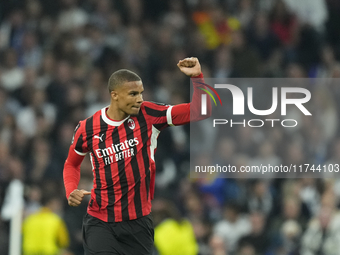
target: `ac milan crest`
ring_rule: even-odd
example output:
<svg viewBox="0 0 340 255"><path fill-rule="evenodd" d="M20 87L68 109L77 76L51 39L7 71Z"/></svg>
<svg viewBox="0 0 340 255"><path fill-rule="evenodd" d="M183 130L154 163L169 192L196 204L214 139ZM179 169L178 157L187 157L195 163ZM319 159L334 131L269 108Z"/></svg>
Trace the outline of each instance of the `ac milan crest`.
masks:
<svg viewBox="0 0 340 255"><path fill-rule="evenodd" d="M128 119L128 127L133 130L135 127L135 123L133 119Z"/></svg>

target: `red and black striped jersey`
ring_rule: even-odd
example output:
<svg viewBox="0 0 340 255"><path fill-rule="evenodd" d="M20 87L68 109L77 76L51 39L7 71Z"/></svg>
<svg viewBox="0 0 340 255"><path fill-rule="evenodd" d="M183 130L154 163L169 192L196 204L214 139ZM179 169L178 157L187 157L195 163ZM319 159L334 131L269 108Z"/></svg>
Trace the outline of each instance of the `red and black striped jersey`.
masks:
<svg viewBox="0 0 340 255"><path fill-rule="evenodd" d="M172 124L171 112L172 106L164 105L148 102L143 102L138 116L130 116L119 122L109 119L106 113L107 108L102 109L89 118L80 122L75 133L72 146L77 154L82 155L89 153L92 165L94 178L93 189L88 209L89 214L104 221L115 222L135 219L151 213L151 200L153 197L155 181L155 166L154 155L157 145L157 139L161 130Z"/></svg>
<svg viewBox="0 0 340 255"><path fill-rule="evenodd" d="M157 146L157 139L161 130L169 126L185 124L196 120L203 119L209 116L201 116L199 112L201 105L200 97L203 91L194 87L194 94L191 103L172 106L143 101L138 115L128 117L120 121L111 120L106 113L108 107L102 109L87 119L80 121L76 129L64 168L64 181L67 198L78 185L80 177L80 164L85 154L89 153L94 177L90 203L87 211L91 215L107 222L116 222L136 219L149 214L151 210L151 201L154 195L156 167L154 157ZM211 110L210 101L208 101L208 109Z"/></svg>

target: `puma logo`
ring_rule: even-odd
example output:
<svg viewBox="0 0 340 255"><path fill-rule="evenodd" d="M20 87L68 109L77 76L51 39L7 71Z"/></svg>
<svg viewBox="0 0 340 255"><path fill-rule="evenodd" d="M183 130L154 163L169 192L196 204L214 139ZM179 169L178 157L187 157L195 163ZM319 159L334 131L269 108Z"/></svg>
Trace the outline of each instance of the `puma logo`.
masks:
<svg viewBox="0 0 340 255"><path fill-rule="evenodd" d="M94 138L98 138L102 143L103 141L102 136L103 138L104 133L100 136L94 135Z"/></svg>

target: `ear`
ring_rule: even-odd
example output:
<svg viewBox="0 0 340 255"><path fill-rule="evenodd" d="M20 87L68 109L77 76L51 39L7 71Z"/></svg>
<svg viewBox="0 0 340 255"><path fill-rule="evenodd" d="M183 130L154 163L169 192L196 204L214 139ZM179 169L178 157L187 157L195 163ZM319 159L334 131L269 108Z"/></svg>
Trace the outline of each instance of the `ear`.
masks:
<svg viewBox="0 0 340 255"><path fill-rule="evenodd" d="M115 101L119 100L118 99L118 95L117 91L113 91L115 90L111 91L111 99Z"/></svg>

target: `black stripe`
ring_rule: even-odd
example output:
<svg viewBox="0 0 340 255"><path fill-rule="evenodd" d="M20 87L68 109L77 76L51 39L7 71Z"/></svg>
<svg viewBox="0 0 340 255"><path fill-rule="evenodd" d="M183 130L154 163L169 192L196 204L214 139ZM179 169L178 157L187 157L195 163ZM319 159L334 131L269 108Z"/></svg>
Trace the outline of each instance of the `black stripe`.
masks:
<svg viewBox="0 0 340 255"><path fill-rule="evenodd" d="M83 153L83 147L82 149L83 141L83 136L81 133L78 139L76 144L75 149L76 150L79 152Z"/></svg>
<svg viewBox="0 0 340 255"><path fill-rule="evenodd" d="M141 201L140 186L140 174L136 156L136 147L137 146L133 147L134 151L134 156L131 157L131 166L133 171L134 179L135 187L134 185L134 190L135 194L134 199L135 209L137 218L139 218L143 216L142 209ZM128 123L129 122L125 121L124 125L128 140L133 140L134 138L134 132L128 127Z"/></svg>
<svg viewBox="0 0 340 255"><path fill-rule="evenodd" d="M111 169L111 164L105 164L105 159L110 157L110 154L102 157L103 162L105 175L105 179L107 187L108 204L106 210L107 208L107 218L108 222L114 222L114 210L115 196L114 192L112 176ZM106 148L106 133L108 129L108 124L106 124L103 120L101 116L100 117L100 132L98 136L101 137L102 135L102 141L99 139L97 139L99 143L99 148L102 150ZM102 154L104 154L103 151Z"/></svg>
<svg viewBox="0 0 340 255"><path fill-rule="evenodd" d="M167 122L163 122L165 123L153 124L153 125L156 129L161 130L163 130L161 129L167 125Z"/></svg>
<svg viewBox="0 0 340 255"><path fill-rule="evenodd" d="M147 123L143 114L141 110L140 113L138 116L138 122L139 120L141 134L143 147L142 148L142 154L144 163L145 173L146 174L145 181L146 185L147 199L149 198L150 180L151 179L150 172L150 168L149 170L150 164L149 159L147 151L148 131Z"/></svg>
<svg viewBox="0 0 340 255"><path fill-rule="evenodd" d="M162 111L151 108L145 106L146 113L151 116L156 117L162 117L166 116L166 113L167 109L163 110Z"/></svg>
<svg viewBox="0 0 340 255"><path fill-rule="evenodd" d="M101 185L99 171L99 163L96 157L92 157L93 150L92 146L93 126L93 116L86 120L86 127L85 125L86 134L87 146L90 150L91 151L91 155L90 155L94 160L94 165L95 169L94 169L96 177L96 186L97 188L95 189L96 201L100 209L101 207Z"/></svg>
<svg viewBox="0 0 340 255"><path fill-rule="evenodd" d="M122 220L124 221L129 220L128 205L128 195L127 197L128 189L128 185L125 170L125 161L126 160L122 159L117 162L118 168L119 177L122 195L121 202ZM119 144L121 143L119 134L118 129L118 127L114 129L112 136L112 141L114 145ZM122 151L120 151L115 154L118 154Z"/></svg>

